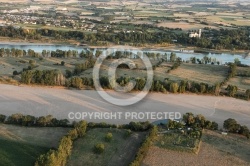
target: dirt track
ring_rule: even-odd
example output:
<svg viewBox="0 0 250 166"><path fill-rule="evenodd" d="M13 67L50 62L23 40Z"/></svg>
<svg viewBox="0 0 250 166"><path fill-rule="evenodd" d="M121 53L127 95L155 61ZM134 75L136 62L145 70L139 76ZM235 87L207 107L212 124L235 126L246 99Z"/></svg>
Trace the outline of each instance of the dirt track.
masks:
<svg viewBox="0 0 250 166"><path fill-rule="evenodd" d="M250 127L250 102L245 101L232 98L224 97L206 96L182 94L181 95L154 93L149 94L144 100L132 106L122 107L116 106L108 103L100 97L96 91L88 91L70 90L51 88L38 87L16 86L0 84L0 114L10 115L14 113L30 114L36 116L42 116L50 114L57 118L68 118L69 112L124 112L128 111L135 112L179 112L181 113L192 112L196 114L202 114L210 120L213 120L219 123L220 127L222 126L224 120L228 118L234 118L240 123ZM90 120L92 121L107 122L117 124L128 123L131 121L140 121L135 119L107 120L103 119ZM144 119L143 121L149 120L151 122L156 120Z"/></svg>

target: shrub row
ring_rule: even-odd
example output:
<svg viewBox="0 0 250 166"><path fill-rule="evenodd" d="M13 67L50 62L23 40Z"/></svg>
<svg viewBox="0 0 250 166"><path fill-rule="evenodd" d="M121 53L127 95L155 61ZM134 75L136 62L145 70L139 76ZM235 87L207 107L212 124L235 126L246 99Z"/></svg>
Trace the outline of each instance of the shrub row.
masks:
<svg viewBox="0 0 250 166"><path fill-rule="evenodd" d="M141 147L139 149L135 157L134 161L130 163L130 166L140 166L150 147L152 141L154 140L155 136L157 136L158 131L156 126L153 126L150 130L150 131L144 142L143 142Z"/></svg>

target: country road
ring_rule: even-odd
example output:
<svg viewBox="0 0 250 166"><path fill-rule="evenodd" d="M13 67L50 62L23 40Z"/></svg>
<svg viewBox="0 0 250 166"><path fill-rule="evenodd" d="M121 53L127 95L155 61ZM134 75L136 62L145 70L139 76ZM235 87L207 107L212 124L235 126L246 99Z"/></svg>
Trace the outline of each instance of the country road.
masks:
<svg viewBox="0 0 250 166"><path fill-rule="evenodd" d="M62 119L68 118L68 114L71 112L75 113L78 112L101 112L99 113L108 112L154 112L178 112L182 113L191 112L204 115L207 119L215 121L222 127L223 122L225 119L232 118L236 119L241 124L250 127L250 102L242 100L227 97L205 96L190 94L171 94L151 93L139 103L130 106L122 107L111 104L102 99L96 91L90 90L71 90L43 87L39 87L17 86L0 84L0 114L10 115L16 113L28 114L36 116L52 115L57 118ZM115 124L129 123L131 121L144 121L148 120L152 122L156 120L152 119L146 119L140 120L123 118L118 120L114 119L89 119L88 117L84 120L96 122L105 122Z"/></svg>

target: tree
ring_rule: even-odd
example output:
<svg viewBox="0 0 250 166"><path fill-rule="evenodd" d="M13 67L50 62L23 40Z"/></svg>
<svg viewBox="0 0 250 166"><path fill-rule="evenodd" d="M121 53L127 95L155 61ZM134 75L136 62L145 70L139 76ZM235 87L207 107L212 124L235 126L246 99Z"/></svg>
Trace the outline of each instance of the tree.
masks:
<svg viewBox="0 0 250 166"><path fill-rule="evenodd" d="M52 123L51 122L53 118L52 115L47 115L46 117L42 116L38 118L36 122L38 126L44 127L47 126L51 126Z"/></svg>
<svg viewBox="0 0 250 166"><path fill-rule="evenodd" d="M249 101L250 97L250 89L246 90L246 97Z"/></svg>
<svg viewBox="0 0 250 166"><path fill-rule="evenodd" d="M176 58L176 54L172 52L171 51L170 60L171 62L175 62Z"/></svg>
<svg viewBox="0 0 250 166"><path fill-rule="evenodd" d="M32 80L33 75L33 71L27 70L29 71L22 72L21 77L21 82L25 84L30 84Z"/></svg>
<svg viewBox="0 0 250 166"><path fill-rule="evenodd" d="M183 120L185 124L186 122L186 126L191 126L195 123L195 119L193 113L187 113L183 115Z"/></svg>
<svg viewBox="0 0 250 166"><path fill-rule="evenodd" d="M71 86L75 88L81 89L83 85L82 80L80 77L75 77L71 78Z"/></svg>
<svg viewBox="0 0 250 166"><path fill-rule="evenodd" d="M201 83L200 86L200 92L201 94L205 93L207 89L205 84L203 83Z"/></svg>
<svg viewBox="0 0 250 166"><path fill-rule="evenodd" d="M228 95L231 97L234 97L237 92L238 88L237 86L231 85L227 85L229 86L225 89L228 91Z"/></svg>
<svg viewBox="0 0 250 166"><path fill-rule="evenodd" d="M94 148L94 152L98 154L99 154L103 153L105 149L105 145L103 143L99 143L95 145Z"/></svg>
<svg viewBox="0 0 250 166"><path fill-rule="evenodd" d="M87 127L87 122L85 121L81 121L79 122L75 125L75 129L76 129L79 136L79 137L83 137L85 135Z"/></svg>
<svg viewBox="0 0 250 166"><path fill-rule="evenodd" d="M179 88L179 87L178 83L174 82L173 81L170 85L170 92L175 93L177 93Z"/></svg>
<svg viewBox="0 0 250 166"><path fill-rule="evenodd" d="M213 121L210 129L213 130L218 130L218 123L214 122Z"/></svg>
<svg viewBox="0 0 250 166"><path fill-rule="evenodd" d="M112 132L111 134L110 132L106 134L105 139L108 143L109 142L111 141L113 137Z"/></svg>
<svg viewBox="0 0 250 166"><path fill-rule="evenodd" d="M200 114L196 116L195 119L195 123L196 123L198 127L204 128L205 126L206 119L205 118L203 115Z"/></svg>
<svg viewBox="0 0 250 166"><path fill-rule="evenodd" d="M241 62L237 57L236 59L235 57L234 62L237 66L241 64Z"/></svg>
<svg viewBox="0 0 250 166"><path fill-rule="evenodd" d="M0 123L4 123L6 118L6 116L1 114L0 115Z"/></svg>
<svg viewBox="0 0 250 166"><path fill-rule="evenodd" d="M214 87L213 91L216 96L218 96L220 93L220 84L218 83L217 82L214 86Z"/></svg>
<svg viewBox="0 0 250 166"><path fill-rule="evenodd" d="M78 137L78 133L76 129L71 129L73 130L70 130L68 134L71 138L73 140L77 139Z"/></svg>
<svg viewBox="0 0 250 166"><path fill-rule="evenodd" d="M22 126L33 126L35 123L36 118L35 117L30 115L25 115L27 116L23 116L22 121Z"/></svg>
<svg viewBox="0 0 250 166"><path fill-rule="evenodd" d="M225 120L223 124L223 127L226 129L230 132L234 132L235 133L239 131L240 127L240 126L235 119L228 118L230 119Z"/></svg>
<svg viewBox="0 0 250 166"><path fill-rule="evenodd" d="M42 50L42 55L44 58L47 54L47 51L46 50Z"/></svg>
<svg viewBox="0 0 250 166"><path fill-rule="evenodd" d="M7 118L7 122L11 124L16 124L20 125L22 122L23 115L19 113L15 114L13 114Z"/></svg>
<svg viewBox="0 0 250 166"><path fill-rule="evenodd" d="M181 93L185 93L186 91L187 81L182 80L180 83L179 93L180 92Z"/></svg>
<svg viewBox="0 0 250 166"><path fill-rule="evenodd" d="M247 126L241 126L239 132L239 134L241 134L245 136L249 139L250 137L250 132Z"/></svg>
<svg viewBox="0 0 250 166"><path fill-rule="evenodd" d="M230 72L229 77L235 77L237 73L237 68L236 64L232 63L229 65L230 69L229 74Z"/></svg>

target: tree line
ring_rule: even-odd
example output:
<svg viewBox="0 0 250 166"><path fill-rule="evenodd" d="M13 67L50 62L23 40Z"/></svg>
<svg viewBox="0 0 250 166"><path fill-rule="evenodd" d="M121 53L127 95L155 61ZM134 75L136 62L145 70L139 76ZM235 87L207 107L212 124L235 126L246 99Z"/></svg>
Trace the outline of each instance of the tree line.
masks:
<svg viewBox="0 0 250 166"><path fill-rule="evenodd" d="M130 43L135 45L142 44L152 44L169 43L173 43L173 40L177 40L177 43L180 44L212 49L240 49L249 50L250 48L249 35L249 29L245 27L240 28L236 29L212 29L206 28L201 38L190 38L187 33L175 33L171 31L154 31L150 32L146 31L130 33L128 33L121 31L117 33L109 32L87 33L79 31L64 31L48 29L31 29L28 31L22 28L16 28L12 26L0 27L0 36L27 39L33 39L40 40L43 36L48 37L52 37L59 40L68 40L72 39L80 41L86 43L91 44L95 44L102 41L115 43L120 44Z"/></svg>
<svg viewBox="0 0 250 166"><path fill-rule="evenodd" d="M37 117L30 115L25 115L18 113L17 114L13 114L9 116L4 115L0 114L0 123L10 124L23 126L32 127L70 127L71 125L68 120L69 119L63 119L59 120L55 118L51 115Z"/></svg>

